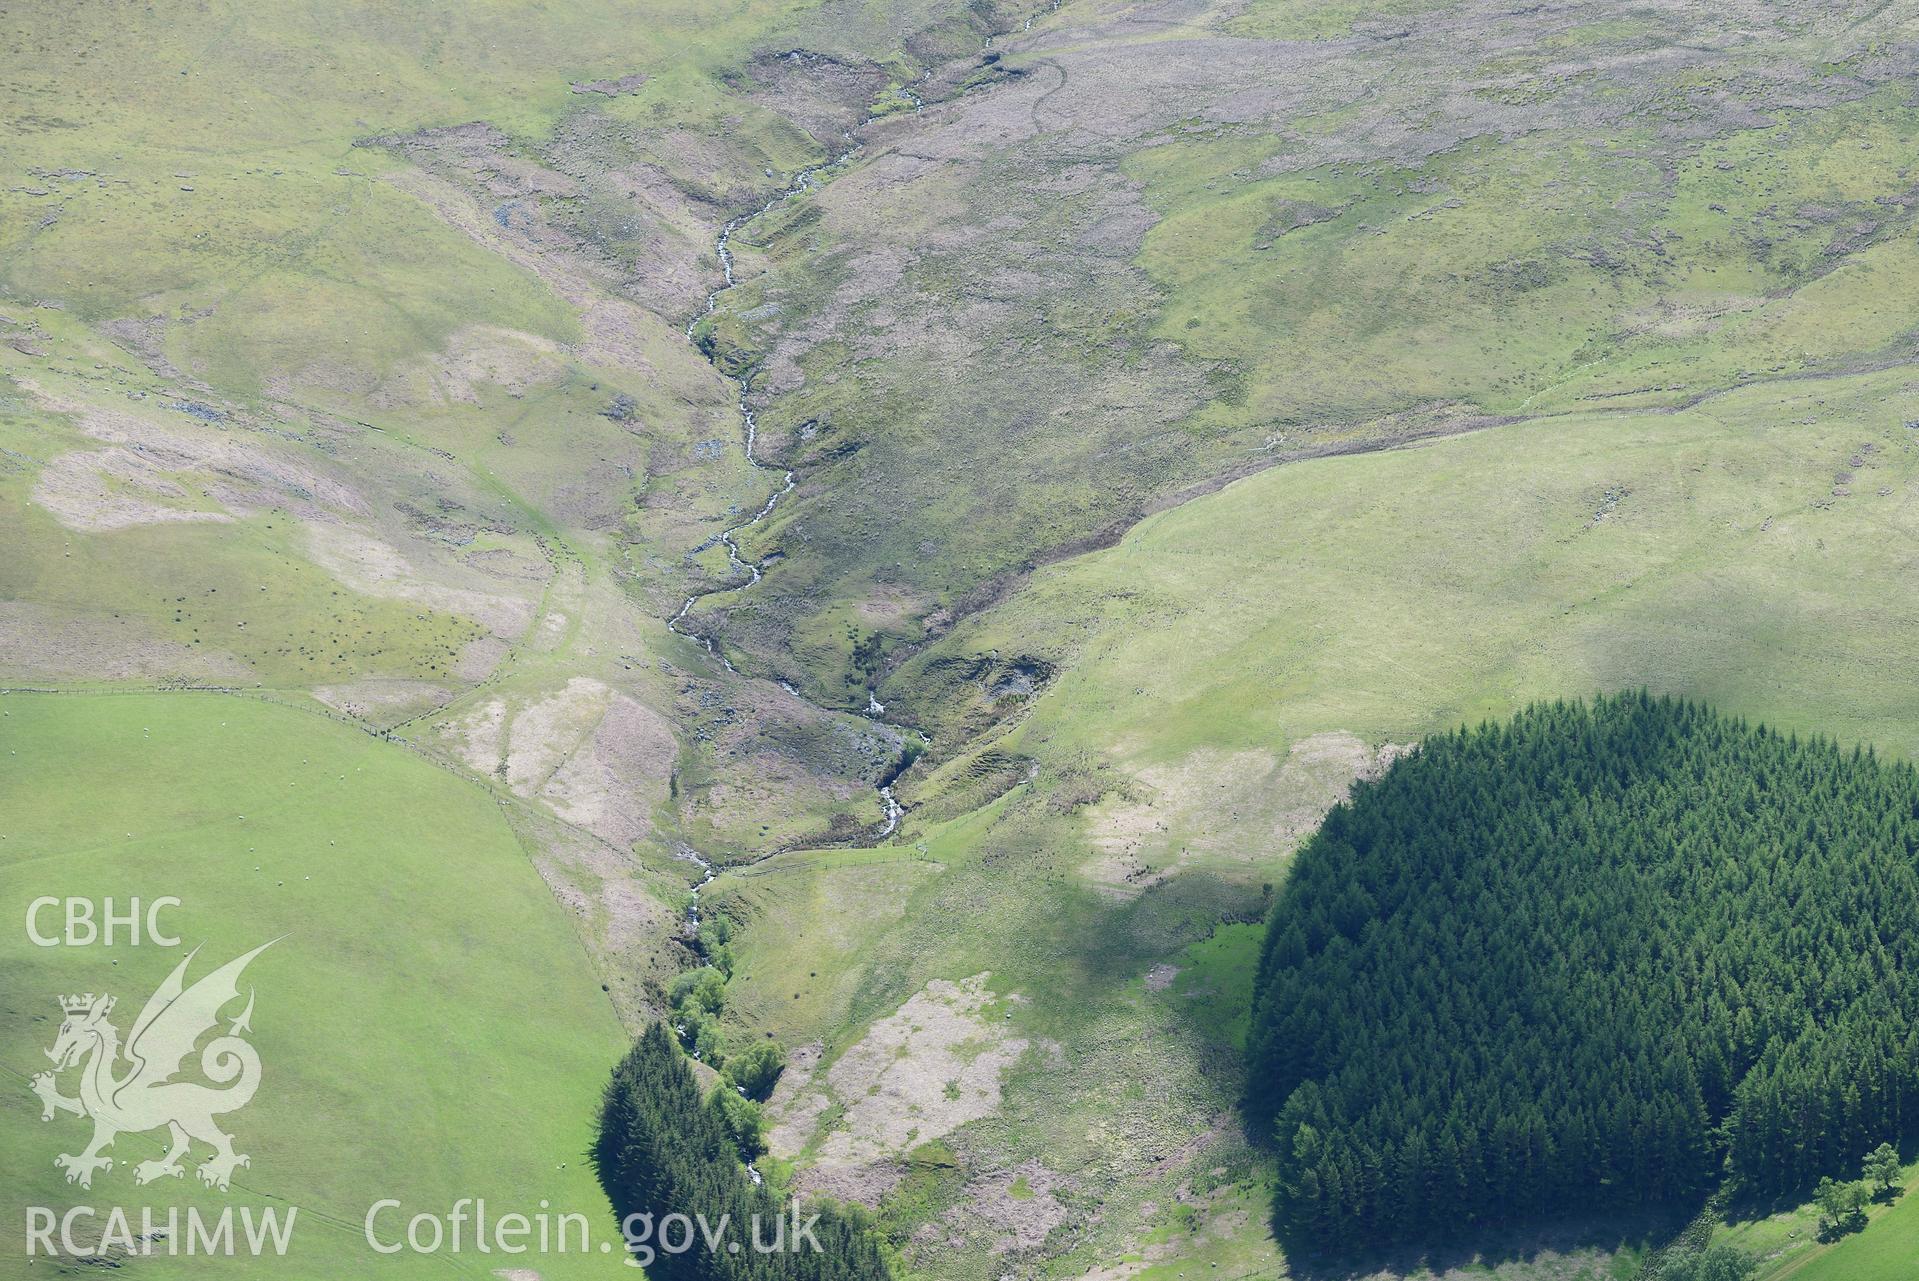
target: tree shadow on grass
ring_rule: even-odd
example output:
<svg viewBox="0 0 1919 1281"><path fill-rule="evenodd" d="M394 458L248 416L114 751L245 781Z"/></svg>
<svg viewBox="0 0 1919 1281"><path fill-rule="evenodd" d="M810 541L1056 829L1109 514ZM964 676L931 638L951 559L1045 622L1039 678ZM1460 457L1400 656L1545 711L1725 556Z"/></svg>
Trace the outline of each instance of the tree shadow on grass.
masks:
<svg viewBox="0 0 1919 1281"><path fill-rule="evenodd" d="M1415 1246L1363 1249L1346 1252L1327 1250L1276 1223L1272 1229L1286 1256L1291 1276L1298 1281L1353 1281L1384 1276L1403 1276L1425 1269L1440 1277L1455 1269L1484 1272L1506 1264L1531 1262L1545 1255L1565 1255L1583 1251L1617 1252L1626 1249L1652 1249L1674 1238L1698 1211L1698 1206L1615 1214L1556 1218L1532 1223L1489 1226Z"/></svg>

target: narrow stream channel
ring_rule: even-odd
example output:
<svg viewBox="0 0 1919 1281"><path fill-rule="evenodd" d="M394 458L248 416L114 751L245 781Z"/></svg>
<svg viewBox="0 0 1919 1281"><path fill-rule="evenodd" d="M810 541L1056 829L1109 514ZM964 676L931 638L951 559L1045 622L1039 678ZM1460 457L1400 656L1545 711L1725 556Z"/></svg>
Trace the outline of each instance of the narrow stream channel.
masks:
<svg viewBox="0 0 1919 1281"><path fill-rule="evenodd" d="M762 463L757 456L757 418L749 403L751 370L733 380L737 388L737 410L742 424L744 457L755 470L781 473L781 483L758 510L744 520L724 528L718 537L736 574L744 573L746 581L688 595L666 626L675 633L697 642L730 673L741 674L714 640L684 627L684 621L702 596L751 589L764 579L762 566L743 557L735 535L767 518L797 483L795 471ZM685 337L723 376L727 376L714 355L698 345L696 326L716 311L721 295L736 285L730 239L737 230L790 200L813 189L814 177L849 162L861 148L849 130L846 149L820 164L800 170L790 183L760 206L723 223L714 243L724 282L706 296L702 309L684 326ZM864 714L876 724L901 734L903 746L897 760L883 773L876 789L883 813L882 824L868 836L875 845L898 831L904 812L894 793L894 784L917 754L903 745L912 731L884 721L885 706L869 687ZM688 936L696 941L701 922L700 895L722 870L697 850L683 843L678 853L701 869L701 879L690 889L686 927ZM826 713L836 712L802 695L792 684L782 679L777 682L788 694ZM901 88L916 114L927 105L917 89L910 84ZM762 1183L762 1175L751 1161L745 1167L754 1184ZM988 34L982 48L990 48L994 38ZM1022 30L1030 30L1033 21L1029 16ZM923 733L918 735L922 747L928 743ZM1057 13L1059 0L1052 0L1052 10Z"/></svg>
<svg viewBox="0 0 1919 1281"><path fill-rule="evenodd" d="M702 596L751 589L763 580L762 566L743 557L735 535L768 517L782 498L796 487L796 472L763 463L757 457L757 419L749 403L751 372L733 380L738 388L737 407L742 425L744 457L757 470L782 473L781 486L748 518L725 528L718 537L735 572L746 576L745 582L689 595L667 625L675 633L697 641L732 674L740 673L713 639L687 629L682 623ZM848 133L848 148L826 162L801 170L789 185L756 209L728 220L718 233L715 249L723 271L723 285L707 294L703 308L685 327L685 336L719 370L718 360L699 346L695 333L698 323L714 313L721 295L736 284L730 238L738 229L789 200L812 189L814 176L848 162L860 149ZM883 822L869 837L877 844L897 831L904 811L894 796L893 783L910 758L903 748L900 760L883 775L885 781L875 787L883 810ZM700 925L699 902L700 893L721 870L691 846L682 846L682 855L702 869L702 879L692 888L688 911L688 931L696 936ZM884 706L870 689L865 714L878 724L906 735L907 731L882 720ZM834 711L803 697L789 682L778 682L786 692L826 712Z"/></svg>

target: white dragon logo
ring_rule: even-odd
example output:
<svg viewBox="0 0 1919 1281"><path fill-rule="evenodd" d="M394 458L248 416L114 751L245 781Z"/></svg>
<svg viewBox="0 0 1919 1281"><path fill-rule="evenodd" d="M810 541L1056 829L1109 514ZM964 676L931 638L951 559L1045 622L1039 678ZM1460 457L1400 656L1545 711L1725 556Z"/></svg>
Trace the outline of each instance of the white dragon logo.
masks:
<svg viewBox="0 0 1919 1281"><path fill-rule="evenodd" d="M224 1034L208 1041L199 1058L201 1073L222 1089L175 1078L202 1035L218 1026L221 1010L239 996L238 979L245 966L277 939L244 954L186 988L183 977L198 948L181 961L143 1006L122 1052L117 1028L107 1020L115 998L90 994L60 998L65 1017L54 1046L45 1053L56 1067L33 1078L30 1086L43 1103L43 1122L61 1111L92 1118L96 1130L83 1153L58 1155L53 1164L66 1171L66 1181L90 1188L94 1172L111 1168L115 1161L100 1154L119 1134L168 1128L170 1147L162 1159L138 1162L133 1173L138 1185L184 1173L180 1162L194 1139L213 1147L213 1154L197 1171L202 1183L225 1191L235 1168L251 1164L248 1157L234 1152L231 1139L212 1118L241 1108L252 1099L262 1075L258 1053L239 1033L249 1032L254 998L249 988L246 1007ZM56 1088L55 1075L83 1063L78 1098L64 1097ZM116 1074L123 1054L129 1068Z"/></svg>

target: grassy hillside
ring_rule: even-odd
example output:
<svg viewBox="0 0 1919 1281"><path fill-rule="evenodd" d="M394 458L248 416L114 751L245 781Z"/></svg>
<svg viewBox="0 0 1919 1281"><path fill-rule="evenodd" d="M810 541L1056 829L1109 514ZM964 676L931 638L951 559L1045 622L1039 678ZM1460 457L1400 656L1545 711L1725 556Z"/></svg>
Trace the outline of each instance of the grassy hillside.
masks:
<svg viewBox="0 0 1919 1281"><path fill-rule="evenodd" d="M1912 602L1900 586L1903 538L1912 523L1919 403L1907 373L1777 382L1721 395L1680 413L1569 414L1390 453L1275 469L1144 523L1120 547L1041 574L1011 605L945 639L908 667L899 687L937 690L958 655L1032 655L1071 670L1033 709L1019 737L1147 765L1185 760L1201 745L1228 752L1345 728L1374 744L1477 718L1553 690L1593 690L1642 683L1795 729L1823 728L1906 755L1919 750L1911 698L1893 675L1909 651Z"/></svg>
<svg viewBox="0 0 1919 1281"><path fill-rule="evenodd" d="M1915 1214L1913 1198L1903 1194L1889 1206L1878 1202L1868 1206L1869 1223L1861 1232L1844 1235L1835 1240L1822 1240L1818 1231L1818 1212L1813 1205L1779 1207L1767 1214L1754 1211L1733 1214L1716 1227L1715 1239L1724 1241L1760 1260L1758 1281L1781 1281L1788 1277L1820 1280L1892 1281L1906 1275L1911 1268ZM1910 1187L1913 1177L1910 1166L1904 1182Z"/></svg>
<svg viewBox="0 0 1919 1281"><path fill-rule="evenodd" d="M440 1215L461 1195L535 1213L542 1198L608 1225L605 1198L583 1162L598 1093L625 1040L574 931L488 794L410 753L319 717L242 698L211 695L10 695L0 697L0 896L9 920L0 1004L7 1084L0 1120L14 1164L9 1196L18 1205L193 1205L216 1215L224 1205L301 1207L288 1264L294 1275L418 1276L421 1261L373 1256L359 1236L366 1209L383 1196ZM143 1002L187 950L200 947L191 979L273 938L281 939L246 970L264 1079L254 1102L224 1122L252 1163L237 1173L231 1195L204 1190L192 1174L136 1189L130 1163L160 1155L165 1135L125 1135L110 1151L122 1164L96 1176L89 1193L64 1183L51 1158L80 1149L91 1129L69 1115L44 1124L27 1084L60 1025L59 994L113 992L123 1036ZM32 947L18 925L39 895L183 900L163 918L183 946ZM266 1263L177 1259L136 1264L144 1275L250 1275ZM550 1257L538 1263L544 1276L617 1275L604 1258ZM8 1251L8 1275L40 1275L54 1265ZM463 1255L454 1271L484 1271Z"/></svg>
<svg viewBox="0 0 1919 1281"><path fill-rule="evenodd" d="M261 7L214 0L176 13L81 2L0 16L10 148L0 222L0 679L62 690L246 687L398 737L385 745L317 717L211 695L11 697L7 838L68 880L206 865L203 899L246 907L203 928L234 951L288 910L339 941L310 962L279 944L259 971L318 1010L297 1029L260 1007L269 1068L309 1051L359 1056L301 1085L338 1098L340 1153L301 1149L259 1119L254 1179L279 1170L331 1211L398 1171L438 1198L472 1165L516 1197L557 1175L594 1049L530 1075L543 1010L617 1044L593 984L632 1029L679 967L689 849L735 868L707 898L741 922L727 1032L793 1049L769 1172L875 1205L911 1269L942 1276L1272 1274L1262 1173L1230 1116L1254 928L1291 847L1347 785L1425 734L1541 698L1639 686L1913 755L1912 454L1913 14L1905 3L1794 4L1208 3L751 0L739 6L473 3L450 13L332 0ZM1580 1273L1630 1269L1644 1242L1611 1225L1513 1245L1503 1267ZM900 785L908 823L883 849L808 850L872 831L903 732L863 715L869 687L932 748ZM737 541L768 572L749 593L721 538L781 484L743 452L734 373L750 373L761 461L796 466L796 488ZM736 286L686 334L722 273L714 236L852 145L858 154L732 234ZM66 983L37 950L12 969L16 1022ZM228 804L308 863L254 874ZM663 621L707 590L687 626L720 638L744 676ZM388 1129L447 1165L421 1168L363 1140ZM195 752L151 765L139 729ZM495 1121L454 1143L475 1090ZM108 978L166 968L129 953Z"/></svg>
<svg viewBox="0 0 1919 1281"><path fill-rule="evenodd" d="M1919 1251L1919 1202L1903 1199L1899 1204L1874 1217L1867 1230L1803 1257L1790 1256L1778 1266L1761 1272L1762 1281L1781 1281L1789 1276L1800 1281L1891 1281L1909 1274Z"/></svg>
<svg viewBox="0 0 1919 1281"><path fill-rule="evenodd" d="M1534 420L1401 450L1279 467L1145 521L1115 548L1054 567L905 664L892 686L945 744L992 724L966 753L914 769L901 792L914 808L887 854L786 855L724 881L717 901L743 919L732 1017L823 1053L785 1109L792 1153L912 1221L964 1222L965 1253L908 1251L929 1275L984 1276L1006 1259L1055 1255L1053 1275L1134 1254L1144 1263L1263 1233L1226 1109L1237 1090L1233 1027L1214 1002L1251 976L1205 942L1222 919L1256 920L1291 848L1355 775L1376 771L1397 745L1543 697L1647 686L1801 733L1819 730L1910 759L1919 709L1898 673L1913 660L1914 605L1901 585L1919 492L1919 393L1899 371L1746 387L1680 412L1593 413ZM999 1075L996 1106L938 1136L946 1165L926 1165L911 1141L853 1105L861 1075L832 1068L920 997L979 973L1004 1005L969 1044L1025 1043ZM1039 1161L1064 1213L1032 1243L999 1225L990 1172ZM1638 1249L1634 1228L1587 1224L1499 1249L1595 1265L1594 1247ZM900 1106L937 1113L940 1085ZM942 1064L937 1044L904 1050Z"/></svg>
<svg viewBox="0 0 1919 1281"><path fill-rule="evenodd" d="M653 926L666 915L659 884L691 874L675 843L688 840L720 858L858 831L882 818L872 785L899 751L895 738L734 673L662 625L687 595L734 579L718 531L763 503L777 481L744 457L735 389L687 339L682 326L722 277L714 235L834 150L886 87L977 49L989 29L1013 21L991 6L758 3L722 14L694 6L652 6L643 24L591 0L536 13L510 5L469 6L452 15L394 13L354 2L261 10L219 2L165 17L91 4L8 13L1 97L18 126L0 212L0 527L12 553L0 581L5 676L41 684L252 685L300 693L498 781L575 829L570 838L614 848L598 880Z"/></svg>
<svg viewBox="0 0 1919 1281"><path fill-rule="evenodd" d="M753 373L768 445L809 480L749 544L781 560L762 591L724 602L713 626L823 696L861 706L864 686L906 649L1038 563L1108 541L1131 521L1206 484L1275 462L1471 429L1499 418L1596 405L1672 405L1758 377L1856 368L1902 358L1911 328L1913 109L1901 87L1912 57L1899 10L1872 5L1738 9L1684 2L1659 9L1458 3L1399 7L1198 5L1165 23L1132 6L1069 6L998 46L977 92L873 129L863 162L815 196L742 229L743 284L723 299L714 337Z"/></svg>

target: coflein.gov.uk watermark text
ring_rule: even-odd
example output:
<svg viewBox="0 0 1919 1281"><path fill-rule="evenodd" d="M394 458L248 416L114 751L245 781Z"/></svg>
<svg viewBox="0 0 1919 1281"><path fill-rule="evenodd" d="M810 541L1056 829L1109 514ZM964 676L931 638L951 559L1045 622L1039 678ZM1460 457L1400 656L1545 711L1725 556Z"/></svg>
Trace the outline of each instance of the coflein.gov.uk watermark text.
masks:
<svg viewBox="0 0 1919 1281"><path fill-rule="evenodd" d="M484 1199L462 1198L444 1213L421 1212L406 1217L400 1200L389 1198L374 1203L364 1219L365 1242L380 1254L497 1253L503 1254L613 1252L617 1246L608 1238L593 1242L592 1220L580 1213L549 1213L544 1199L537 1214L491 1213ZM633 1266L647 1266L660 1255L680 1255L696 1251L736 1254L820 1253L823 1249L814 1231L820 1215L804 1215L796 1198L769 1219L755 1212L746 1223L736 1223L725 1213L712 1220L704 1214L630 1214L619 1224L619 1245Z"/></svg>
<svg viewBox="0 0 1919 1281"><path fill-rule="evenodd" d="M595 1218L580 1212L556 1212L542 1199L538 1211L495 1213L482 1198L462 1198L444 1211L407 1214L402 1200L384 1197L370 1205L362 1222L364 1246L377 1255L467 1254L512 1256L619 1252L630 1266L644 1267L662 1256L701 1252L736 1254L820 1253L823 1249L814 1231L820 1216L804 1214L797 1199L772 1216L753 1215L744 1223L735 1223L729 1214L711 1218L703 1214L628 1215L617 1232L594 1233ZM37 1206L26 1208L27 1256L101 1262L130 1257L175 1256L193 1257L284 1256L292 1245L299 1207L228 1206L216 1214L198 1207L98 1207L83 1205L60 1209Z"/></svg>

